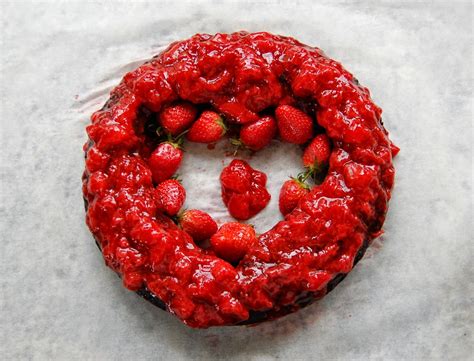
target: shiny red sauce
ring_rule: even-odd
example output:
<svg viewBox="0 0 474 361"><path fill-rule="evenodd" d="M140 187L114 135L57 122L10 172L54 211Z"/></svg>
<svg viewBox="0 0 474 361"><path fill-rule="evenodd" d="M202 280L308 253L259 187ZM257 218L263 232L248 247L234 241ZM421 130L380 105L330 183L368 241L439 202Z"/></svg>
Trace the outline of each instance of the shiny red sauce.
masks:
<svg viewBox="0 0 474 361"><path fill-rule="evenodd" d="M86 160L83 191L87 204L87 224L100 246L107 265L121 275L124 285L131 290L147 290L162 300L169 310L189 326L200 327L235 324L247 320L252 312L265 312L271 317L296 310L298 301L310 295L317 298L324 295L328 283L338 275L347 273L352 269L355 256L364 244L380 233L394 181L392 158L398 150L391 142L381 120L381 109L372 102L368 90L337 62L328 58L320 49L304 45L291 38L262 33L239 32L234 34L196 35L187 40L174 43L165 51L125 76L120 84L111 92L111 96L104 108L94 113L87 129L89 140L85 146ZM143 129L142 109L158 113L166 104L181 99L197 104L208 104L221 113L229 123L241 124L259 119L260 113L281 104L298 104L303 101L314 105L317 124L327 133L333 145L328 174L323 183L314 187L297 208L267 232L259 236L258 242L236 266L198 247L187 233L178 228L171 219L157 213L152 176L146 160L153 149Z"/></svg>

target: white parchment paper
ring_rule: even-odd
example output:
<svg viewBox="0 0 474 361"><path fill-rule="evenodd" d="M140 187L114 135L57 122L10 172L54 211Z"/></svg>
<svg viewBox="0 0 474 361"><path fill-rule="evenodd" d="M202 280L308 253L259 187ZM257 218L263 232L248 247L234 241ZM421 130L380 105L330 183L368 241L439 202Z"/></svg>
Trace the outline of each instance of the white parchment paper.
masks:
<svg viewBox="0 0 474 361"><path fill-rule="evenodd" d="M317 2L309 1L281 1L109 2L0 2L1 31L0 106L1 131L0 274L0 352L2 359L130 360L320 360L422 360L469 359L472 354L473 298L472 238L472 2L425 2L357 1ZM253 327L231 327L194 331L122 287L114 273L106 268L85 225L81 194L82 146L86 139L84 128L92 111L100 108L122 76L159 51L164 45L199 32L229 32L242 29L253 31L265 30L295 37L308 44L319 46L353 72L372 92L374 100L384 109L384 121L393 139L402 149L396 160L396 185L383 235L347 279L322 301L283 319ZM181 172L188 195L186 207L206 209L222 223L230 219L221 201L218 177L223 166L230 161L223 143L212 151L201 145L189 145ZM253 157L241 154L252 166L267 173L272 200L268 207L251 221L262 232L270 228L280 217L277 206L279 188L284 180L300 171L300 149L276 142Z"/></svg>

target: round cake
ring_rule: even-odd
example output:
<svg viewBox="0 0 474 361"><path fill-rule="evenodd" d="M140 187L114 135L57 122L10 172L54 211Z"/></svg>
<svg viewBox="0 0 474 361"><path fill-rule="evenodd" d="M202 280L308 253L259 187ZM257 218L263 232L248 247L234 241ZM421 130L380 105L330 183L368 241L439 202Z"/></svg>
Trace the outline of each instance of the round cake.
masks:
<svg viewBox="0 0 474 361"><path fill-rule="evenodd" d="M191 327L204 328L212 326L248 324L276 318L294 311L322 297L347 275L362 256L371 240L381 234L394 181L393 158L399 150L390 140L381 120L381 109L372 102L368 89L360 85L355 77L319 49L305 45L292 38L263 33L236 32L231 34L199 35L172 44L163 52L125 76L111 94L104 107L93 114L87 130L89 140L85 145L86 167L83 177L83 192L87 211L86 220L108 266L120 276L125 286L160 307L169 311ZM297 198L291 197L279 207L285 215L283 220L276 218L274 228L257 236L251 228L236 232L237 222L225 223L219 230L204 212L194 212L202 228L189 226L191 217L178 212L184 200L185 190L173 176L183 154L176 153L184 140L211 143L221 139L225 132L240 134L240 141L253 151L258 151L274 138L304 148L303 164L308 171L296 183L303 184L308 179L316 179ZM251 217L269 202L262 173L249 168L261 187L239 190L222 175L221 180L226 204L241 220ZM259 207L253 207L254 188L265 196ZM317 160L323 144L328 159L325 168ZM238 197L244 197L249 205L245 210L238 208L242 203ZM179 119L178 125L168 119Z"/></svg>

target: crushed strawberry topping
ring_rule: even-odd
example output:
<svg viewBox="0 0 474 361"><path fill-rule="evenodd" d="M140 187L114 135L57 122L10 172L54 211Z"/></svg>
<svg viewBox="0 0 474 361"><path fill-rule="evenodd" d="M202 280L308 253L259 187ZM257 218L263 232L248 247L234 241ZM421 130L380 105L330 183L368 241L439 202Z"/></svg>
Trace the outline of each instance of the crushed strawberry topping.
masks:
<svg viewBox="0 0 474 361"><path fill-rule="evenodd" d="M246 161L234 159L228 166L223 169L220 178L222 189L222 198L224 203L228 208L230 214L235 218L241 220L246 220L254 216L266 207L271 197L266 188L266 184L267 178L265 174L252 168Z"/></svg>
<svg viewBox="0 0 474 361"><path fill-rule="evenodd" d="M196 35L187 40L173 43L167 50L125 76L103 108L92 115L87 131L90 140L85 144L86 162L83 191L87 206L87 224L100 246L107 265L121 275L124 285L134 291L146 291L160 299L170 311L191 327L204 327L242 323L258 312L272 318L295 310L310 296L316 298L324 295L330 282L351 270L359 250L381 231L394 181L392 158L399 150L390 140L381 120L381 109L374 104L367 89L337 62L326 57L320 49L306 46L291 38L262 33L239 32L234 34ZM182 153L169 143L154 151L163 141L156 127L161 126L167 136L189 131L186 137L192 141L213 143L227 132L224 124L247 129L270 113L276 119L280 140L307 147L318 133L325 132L330 142L330 154L324 155L327 172L323 181L300 195L285 208L285 218L264 234L255 235L251 226L223 225L217 233L212 220L205 219L211 226L203 230L191 224L178 226L172 219L184 204L185 191L178 181L163 178L171 177L179 166ZM232 196L242 197L255 184L264 189L265 175L249 168L241 180L221 176L224 200L236 218L247 219L267 204L268 199L255 204L238 199L232 207ZM242 137L252 150L258 150L276 136L277 128L271 117L269 131L262 131L262 139ZM315 150L305 156L305 164L311 171L323 164ZM212 246L205 250L194 242L209 237ZM174 164L165 163L172 157Z"/></svg>

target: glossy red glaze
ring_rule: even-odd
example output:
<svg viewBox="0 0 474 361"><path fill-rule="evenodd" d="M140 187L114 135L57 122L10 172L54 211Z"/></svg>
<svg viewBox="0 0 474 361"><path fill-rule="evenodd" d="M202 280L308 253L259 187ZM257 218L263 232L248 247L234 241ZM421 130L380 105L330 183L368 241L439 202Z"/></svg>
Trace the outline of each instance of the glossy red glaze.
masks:
<svg viewBox="0 0 474 361"><path fill-rule="evenodd" d="M252 226L236 222L230 222L225 224L210 238L210 243L214 252L224 260L235 263L241 260L257 241L255 230Z"/></svg>
<svg viewBox="0 0 474 361"><path fill-rule="evenodd" d="M227 207L230 214L235 218L241 220L246 220L254 216L266 207L269 202L271 197L266 188L266 184L267 178L265 174L252 168L248 163L242 160L234 159L228 166L223 169L220 176L223 202Z"/></svg>
<svg viewBox="0 0 474 361"><path fill-rule="evenodd" d="M192 327L234 324L246 320L252 311L265 311L270 315L280 315L282 310L310 294L323 295L329 282L338 275L347 273L352 269L355 256L364 242L379 234L384 221L394 179L392 156L397 150L391 143L381 121L381 110L371 100L368 89L362 86L339 63L326 57L321 50L304 45L293 39L264 33L251 34L241 32L233 34L196 35L187 40L174 43L164 52L125 76L123 80L113 91L105 107L92 115L92 124L86 127L90 140L85 147L87 156L83 191L88 204L87 223L100 245L107 264L122 276L125 286L133 290L146 288L162 300L171 312ZM215 255L196 246L190 236L157 210L152 173L144 160L149 154L145 146L145 135L139 131L137 112L143 106L156 113L165 106L179 99L195 103L210 103L231 121L244 124L258 120L262 111L283 104L296 104L299 99L315 102L317 123L326 130L333 146L327 176L322 184L314 187L285 219L263 234L235 267Z"/></svg>

